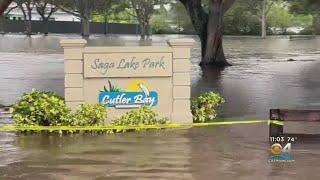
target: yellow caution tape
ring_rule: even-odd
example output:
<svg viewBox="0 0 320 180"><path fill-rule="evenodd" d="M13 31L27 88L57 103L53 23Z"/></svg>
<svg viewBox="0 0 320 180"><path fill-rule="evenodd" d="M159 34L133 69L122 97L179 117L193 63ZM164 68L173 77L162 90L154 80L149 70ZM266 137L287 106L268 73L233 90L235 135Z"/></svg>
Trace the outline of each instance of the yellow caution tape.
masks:
<svg viewBox="0 0 320 180"><path fill-rule="evenodd" d="M195 127L210 126L225 125L229 125L246 124L252 124L263 123L267 121L265 120L252 120L248 121L220 121L216 122L202 123L193 123L193 125L191 126Z"/></svg>
<svg viewBox="0 0 320 180"><path fill-rule="evenodd" d="M283 121L273 120L269 120L268 123L268 125L272 124L281 125L279 126L284 126L284 122Z"/></svg>
<svg viewBox="0 0 320 180"><path fill-rule="evenodd" d="M154 129L171 129L182 128L191 127L191 125L187 126L186 125L174 124L169 124L167 125L149 125L129 126L84 126L80 127L72 126L4 126L0 127L0 131L110 131L114 130L118 131L131 130Z"/></svg>
<svg viewBox="0 0 320 180"><path fill-rule="evenodd" d="M255 124L268 122L269 125L271 123L279 125L283 125L283 121L265 120L251 120L249 121L223 121L204 123L194 123L190 125L180 124L176 124L154 125L150 125L128 126L84 126L80 127L70 126L13 126L15 125L2 126L0 127L0 131L51 131L49 132L56 131L121 131L136 130L157 129L178 129L196 127L213 126L232 125L251 124Z"/></svg>

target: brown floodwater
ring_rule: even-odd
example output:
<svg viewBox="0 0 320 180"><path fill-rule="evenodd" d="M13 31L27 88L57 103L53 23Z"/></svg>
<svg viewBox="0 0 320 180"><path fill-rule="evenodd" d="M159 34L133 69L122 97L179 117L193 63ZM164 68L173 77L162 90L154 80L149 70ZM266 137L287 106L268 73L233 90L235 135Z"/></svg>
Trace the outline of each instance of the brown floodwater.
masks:
<svg viewBox="0 0 320 180"><path fill-rule="evenodd" d="M161 179L298 179L319 179L320 161L320 144L318 140L305 141L298 138L297 143L293 144L292 149L295 161L290 163L272 163L268 162L270 146L268 142L268 127L266 123L251 125L217 126L179 130L150 131L146 132L109 135L75 135L69 136L47 135L21 135L10 132L0 132L0 179ZM192 68L191 75L193 96L208 91L215 91L221 93L227 101L220 109L220 119L234 120L267 119L269 108L314 109L320 109L320 38L290 41L287 37L273 37L263 40L251 37L225 37L225 50L228 58L234 66L219 70L202 70L198 65L200 58L200 48L198 40L192 51ZM63 59L62 50L59 46L59 40L67 36L53 35L46 37L39 35L29 38L19 35L6 35L0 37L0 104L8 105L12 104L25 92L35 88L48 91L53 91L63 95ZM132 36L113 36L105 37L96 35L89 38L89 45L139 45L138 37ZM319 124L297 124L286 124L284 131L298 133L320 133ZM153 36L153 44L165 44L167 39L187 36L170 35L172 36ZM0 115L0 125L13 123L8 116ZM71 38L77 38L77 35L70 35ZM289 62L290 58L297 60Z"/></svg>

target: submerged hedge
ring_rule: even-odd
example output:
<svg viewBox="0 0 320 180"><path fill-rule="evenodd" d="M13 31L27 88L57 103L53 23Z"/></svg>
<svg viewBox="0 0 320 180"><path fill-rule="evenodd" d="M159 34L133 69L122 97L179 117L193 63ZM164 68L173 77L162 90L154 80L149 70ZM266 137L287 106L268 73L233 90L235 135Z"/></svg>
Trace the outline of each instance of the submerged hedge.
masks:
<svg viewBox="0 0 320 180"><path fill-rule="evenodd" d="M17 103L13 107L13 119L16 125L21 126L28 125L51 126L71 125L71 120L70 111L65 104L64 99L57 95L53 93L49 92L41 92L37 90L33 89L31 93L25 93Z"/></svg>
<svg viewBox="0 0 320 180"><path fill-rule="evenodd" d="M16 131L24 133L32 133L36 132L37 133L41 132L48 133L46 132L53 133L65 134L74 133L89 133L93 134L106 133L113 133L117 132L136 131L147 130L154 129L152 130L165 129L185 129L193 127L215 126L238 125L255 124L266 123L270 123L279 125L283 125L283 122L279 121L261 120L250 120L246 121L224 121L220 122L200 123L194 123L190 125L176 124L152 125L125 126L84 126L80 127L74 126L4 126L0 127L0 131Z"/></svg>
<svg viewBox="0 0 320 180"><path fill-rule="evenodd" d="M106 110L104 106L99 104L95 105L88 104L82 105L79 110L74 113L67 107L63 98L53 93L49 92L42 92L38 90L33 89L30 93L25 93L17 103L13 107L13 120L17 126L103 126L106 118Z"/></svg>
<svg viewBox="0 0 320 180"><path fill-rule="evenodd" d="M222 98L219 94L212 92L206 92L197 97L193 98L191 104L191 111L193 115L193 122L200 123L209 122L215 120L216 116L217 118L217 114L216 110L219 106L225 102L224 98Z"/></svg>
<svg viewBox="0 0 320 180"><path fill-rule="evenodd" d="M150 129L185 128L191 126L171 124L169 118L162 118L150 108L144 107L130 111L118 118L112 121L111 126L104 126L107 115L107 111L103 104L87 104L81 105L80 109L74 113L67 107L63 98L51 92L43 92L34 89L29 93L25 93L17 103L13 106L12 111L15 126L11 126L1 127L1 130L35 131L44 131L57 132L64 131L75 132L79 131L116 132L121 132L133 130ZM224 99L218 94L211 92L207 92L193 99L191 108L194 118L194 122L202 123L214 120L217 114L215 108L224 103ZM194 124L194 126L202 126L199 124Z"/></svg>

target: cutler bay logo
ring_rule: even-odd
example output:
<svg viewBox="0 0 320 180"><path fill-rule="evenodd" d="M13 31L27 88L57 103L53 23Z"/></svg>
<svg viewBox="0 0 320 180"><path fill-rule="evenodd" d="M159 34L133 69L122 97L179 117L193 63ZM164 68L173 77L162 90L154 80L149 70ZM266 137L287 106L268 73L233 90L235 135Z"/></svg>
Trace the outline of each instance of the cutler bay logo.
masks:
<svg viewBox="0 0 320 180"><path fill-rule="evenodd" d="M158 93L154 91L150 91L150 86L146 83L142 81L132 81L125 90L113 85L110 80L109 82L108 80L108 85L104 86L104 90L100 91L99 98L99 103L103 103L106 107L110 107L120 109L134 108L138 108L142 106L146 106L150 107L155 106L158 104Z"/></svg>

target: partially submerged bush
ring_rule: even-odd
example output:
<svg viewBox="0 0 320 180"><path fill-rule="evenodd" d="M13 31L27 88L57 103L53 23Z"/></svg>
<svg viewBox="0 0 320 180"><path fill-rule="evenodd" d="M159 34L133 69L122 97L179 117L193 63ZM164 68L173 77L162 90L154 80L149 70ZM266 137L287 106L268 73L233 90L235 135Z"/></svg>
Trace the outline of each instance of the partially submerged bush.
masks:
<svg viewBox="0 0 320 180"><path fill-rule="evenodd" d="M148 125L165 124L169 122L168 118L159 118L157 113L155 113L151 108L145 107L141 107L143 108L136 109L128 112L121 116L120 118L113 120L112 125L121 126L127 126L125 125L131 126Z"/></svg>
<svg viewBox="0 0 320 180"><path fill-rule="evenodd" d="M85 104L80 106L82 107L77 111L76 112L73 117L73 121L72 125L77 126L100 126L104 125L104 121L105 121L107 115L106 113L106 109L103 104Z"/></svg>
<svg viewBox="0 0 320 180"><path fill-rule="evenodd" d="M53 93L43 92L33 89L32 92L24 94L21 98L13 107L13 118L15 122L18 126L70 126L103 126L107 115L106 113L106 109L103 104L85 104L80 107L81 108L74 113L71 113L71 111L66 105L63 98L58 96ZM145 107L141 107L143 108L136 109L126 113L118 119L113 120L112 125L119 126L129 126L150 125L154 125L165 124L169 123L169 118L159 118L158 114L154 112L151 108Z"/></svg>
<svg viewBox="0 0 320 180"><path fill-rule="evenodd" d="M216 108L225 102L225 101L220 95L213 92L208 92L203 94L198 97L194 98L191 103L191 108L193 116L193 121L197 123L199 123L211 121L215 119L217 115L216 110Z"/></svg>
<svg viewBox="0 0 320 180"><path fill-rule="evenodd" d="M16 124L21 126L26 125L52 126L67 125L71 124L70 111L65 104L64 99L53 93L43 92L33 89L32 92L24 94L21 98L13 107L13 118Z"/></svg>

